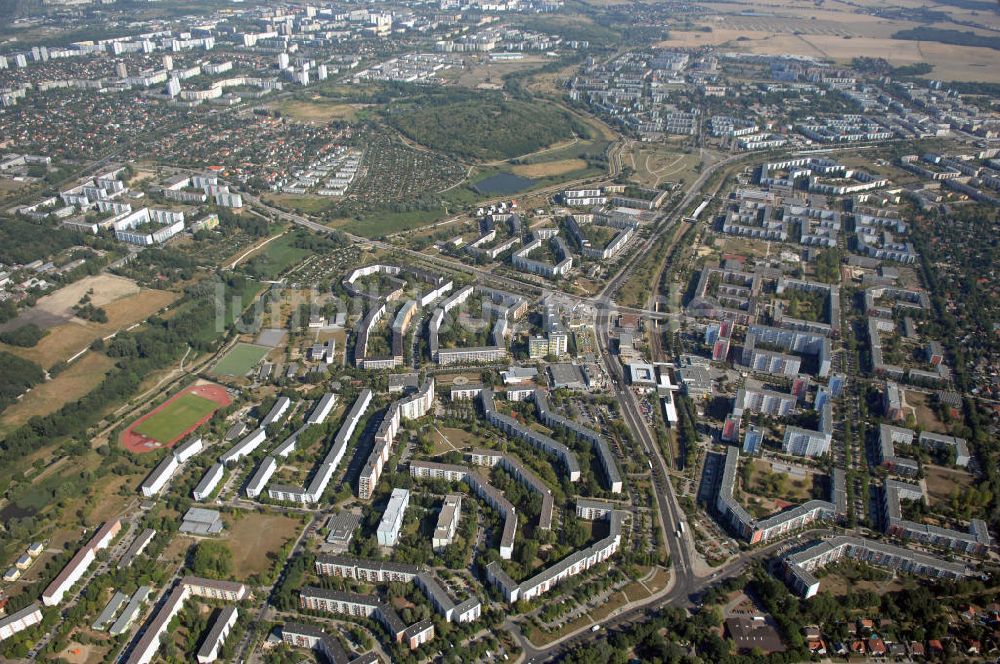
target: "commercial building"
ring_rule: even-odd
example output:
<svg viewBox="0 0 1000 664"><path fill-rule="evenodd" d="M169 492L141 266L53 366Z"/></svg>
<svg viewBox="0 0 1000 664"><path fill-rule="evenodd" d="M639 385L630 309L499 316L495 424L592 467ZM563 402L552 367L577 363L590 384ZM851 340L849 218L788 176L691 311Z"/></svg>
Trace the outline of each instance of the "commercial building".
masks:
<svg viewBox="0 0 1000 664"><path fill-rule="evenodd" d="M333 546L334 550L338 550L342 551L346 549L360 524L360 518L357 514L346 511L341 511L329 518L326 525L328 532L326 539L326 543Z"/></svg>
<svg viewBox="0 0 1000 664"><path fill-rule="evenodd" d="M397 543L401 527L403 523L405 512L409 504L410 494L408 490L400 488L394 488L391 495L385 511L377 529L377 541L382 546L392 547Z"/></svg>
<svg viewBox="0 0 1000 664"><path fill-rule="evenodd" d="M195 507L190 507L184 515L179 530L179 532L202 536L215 535L221 532L224 528L224 523L221 517L221 513L217 511Z"/></svg>

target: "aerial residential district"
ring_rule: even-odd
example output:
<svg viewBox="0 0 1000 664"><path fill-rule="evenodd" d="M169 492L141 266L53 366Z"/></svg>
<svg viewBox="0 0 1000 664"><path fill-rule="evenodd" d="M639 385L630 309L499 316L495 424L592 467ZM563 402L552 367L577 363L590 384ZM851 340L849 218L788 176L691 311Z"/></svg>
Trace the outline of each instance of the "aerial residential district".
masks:
<svg viewBox="0 0 1000 664"><path fill-rule="evenodd" d="M1000 661L1000 236L1000 6L986 0L644 1L594 0L320 0L14 0L0 4L0 662L102 663L706 663L840 661Z"/></svg>

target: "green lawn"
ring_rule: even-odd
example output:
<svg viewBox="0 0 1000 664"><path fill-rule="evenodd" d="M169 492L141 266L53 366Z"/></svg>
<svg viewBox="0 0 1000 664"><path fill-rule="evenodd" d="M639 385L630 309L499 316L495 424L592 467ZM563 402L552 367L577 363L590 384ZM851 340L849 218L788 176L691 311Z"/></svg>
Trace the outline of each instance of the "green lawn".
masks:
<svg viewBox="0 0 1000 664"><path fill-rule="evenodd" d="M408 212L376 212L365 214L362 220L352 220L340 227L343 231L368 238L379 238L388 235L425 226L443 216L444 210L416 210Z"/></svg>
<svg viewBox="0 0 1000 664"><path fill-rule="evenodd" d="M185 393L171 402L165 407L135 427L134 431L163 444L168 444L178 438L190 427L219 408L219 404L211 400L189 393Z"/></svg>
<svg viewBox="0 0 1000 664"><path fill-rule="evenodd" d="M237 343L215 366L211 372L215 375L244 376L262 359L266 356L270 349L265 347L243 343Z"/></svg>
<svg viewBox="0 0 1000 664"><path fill-rule="evenodd" d="M260 280L275 280L288 268L310 255L311 251L294 245L298 234L293 232L285 234L267 245L262 252L249 259L244 267L246 273Z"/></svg>

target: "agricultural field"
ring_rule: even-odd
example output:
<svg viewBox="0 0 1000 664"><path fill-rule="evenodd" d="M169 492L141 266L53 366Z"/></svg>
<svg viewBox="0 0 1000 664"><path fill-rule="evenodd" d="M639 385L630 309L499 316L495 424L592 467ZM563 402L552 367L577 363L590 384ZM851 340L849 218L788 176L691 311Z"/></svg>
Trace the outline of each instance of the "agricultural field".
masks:
<svg viewBox="0 0 1000 664"><path fill-rule="evenodd" d="M759 11L771 14L766 16L737 16L732 5L705 3L706 14L694 20L688 29L671 30L669 38L658 45L673 48L694 48L710 45L766 55L791 54L832 60L840 64L847 64L855 57L884 58L896 67L925 62L933 66L933 70L924 77L942 80L1000 82L1000 73L994 65L996 51L983 47L945 44L933 41L915 41L892 38L895 33L923 25L912 21L857 13L856 6L834 5L823 10L787 1L756 4ZM980 24L983 16L957 7L938 5L935 10L944 10L955 19ZM939 22L926 25L933 28L980 34L995 34L963 23Z"/></svg>
<svg viewBox="0 0 1000 664"><path fill-rule="evenodd" d="M269 348L240 342L236 344L215 366L210 373L219 376L235 376L240 377L244 376L260 362L270 352Z"/></svg>

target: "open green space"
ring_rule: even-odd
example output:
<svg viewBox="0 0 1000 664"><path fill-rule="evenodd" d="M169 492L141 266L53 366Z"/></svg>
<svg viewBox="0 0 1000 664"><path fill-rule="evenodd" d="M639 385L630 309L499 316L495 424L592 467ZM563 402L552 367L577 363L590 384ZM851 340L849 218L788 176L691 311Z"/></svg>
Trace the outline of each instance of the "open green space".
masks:
<svg viewBox="0 0 1000 664"><path fill-rule="evenodd" d="M379 212L366 215L361 219L353 219L337 227L346 232L368 238L379 238L388 235L418 228L431 222L445 214L444 209L436 209L432 210L417 210L401 212Z"/></svg>
<svg viewBox="0 0 1000 664"><path fill-rule="evenodd" d="M244 376L261 360L266 356L269 351L266 347L243 343L238 343L218 362L211 372L215 375Z"/></svg>
<svg viewBox="0 0 1000 664"><path fill-rule="evenodd" d="M474 94L452 90L430 92L410 102L401 103L386 117L390 123L409 138L433 149L468 159L487 160L507 159L535 152L552 144L571 139L575 136L589 137L590 129L570 113L549 102L506 99L500 94Z"/></svg>
<svg viewBox="0 0 1000 664"><path fill-rule="evenodd" d="M266 202L279 206L292 209L302 214L321 214L337 206L337 201L330 197L321 196L306 194L268 194L263 197Z"/></svg>
<svg viewBox="0 0 1000 664"><path fill-rule="evenodd" d="M167 444L181 436L185 431L207 415L215 411L220 406L216 402L191 393L185 393L175 399L160 410L133 428L135 432L164 444Z"/></svg>
<svg viewBox="0 0 1000 664"><path fill-rule="evenodd" d="M245 265L244 270L250 275L260 280L275 280L288 268L302 260L310 254L310 250L300 245L303 232L299 231L290 232L267 244L261 253L254 255Z"/></svg>

